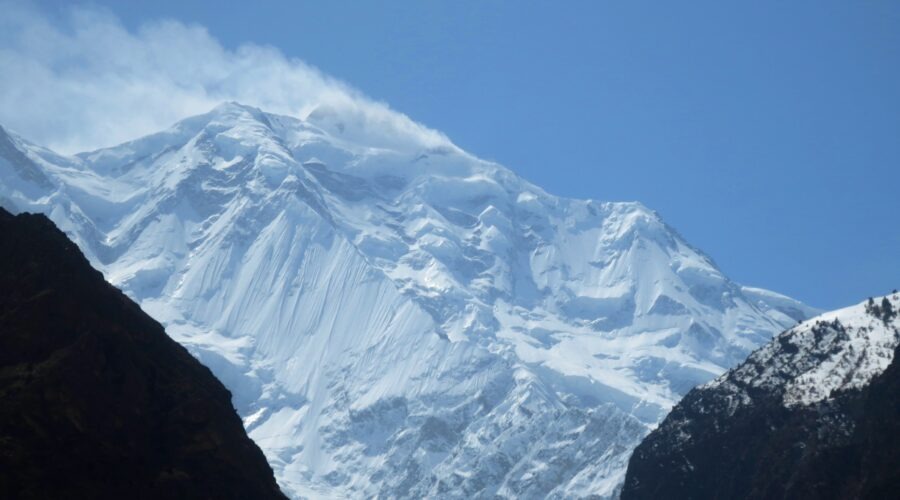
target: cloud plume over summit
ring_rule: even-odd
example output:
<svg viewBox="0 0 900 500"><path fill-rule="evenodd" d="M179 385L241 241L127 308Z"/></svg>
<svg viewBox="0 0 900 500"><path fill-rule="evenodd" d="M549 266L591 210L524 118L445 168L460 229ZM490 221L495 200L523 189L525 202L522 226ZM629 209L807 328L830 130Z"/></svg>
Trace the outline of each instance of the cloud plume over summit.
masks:
<svg viewBox="0 0 900 500"><path fill-rule="evenodd" d="M449 143L444 136L413 121L300 60L287 56L275 48L246 42L233 50L225 47L202 26L170 20L155 20L130 31L111 12L91 7L75 7L54 18L34 8L0 2L4 14L0 22L0 123L35 141L68 154L113 145L165 128L181 118L205 112L223 101L236 101L272 112L303 117L317 107L334 109L388 146L398 142L432 146Z"/></svg>

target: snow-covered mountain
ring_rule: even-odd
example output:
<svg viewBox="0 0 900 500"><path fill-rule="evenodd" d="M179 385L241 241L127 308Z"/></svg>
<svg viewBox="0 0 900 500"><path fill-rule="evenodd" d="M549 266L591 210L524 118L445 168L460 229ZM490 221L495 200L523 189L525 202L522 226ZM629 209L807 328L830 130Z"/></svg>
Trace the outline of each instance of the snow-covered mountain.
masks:
<svg viewBox="0 0 900 500"><path fill-rule="evenodd" d="M749 356L742 364L713 381L691 391L637 449L630 462L622 498L802 498L887 498L895 496L900 483L900 365L896 359L900 350L900 294L896 293L818 316L789 329Z"/></svg>
<svg viewBox="0 0 900 500"><path fill-rule="evenodd" d="M433 133L426 142L412 134L387 136L333 109L319 106L302 119L270 114L230 102L165 131L112 148L64 157L0 131L0 204L13 210L45 212L77 242L91 261L216 373L230 389L251 437L264 449L282 485L296 496L481 497L566 497L615 495L632 449L686 391L724 372L778 332L816 311L784 296L735 284L651 211L637 203L603 203L554 197L498 165L475 158Z"/></svg>

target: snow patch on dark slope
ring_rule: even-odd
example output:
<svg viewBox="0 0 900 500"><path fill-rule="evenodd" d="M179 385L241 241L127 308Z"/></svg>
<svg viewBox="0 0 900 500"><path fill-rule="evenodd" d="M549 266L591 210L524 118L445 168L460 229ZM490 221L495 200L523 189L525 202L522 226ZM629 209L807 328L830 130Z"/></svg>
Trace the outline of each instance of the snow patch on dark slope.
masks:
<svg viewBox="0 0 900 500"><path fill-rule="evenodd" d="M616 494L631 450L687 390L720 374L812 309L788 298L735 284L647 208L637 203L613 203L567 199L550 195L501 166L475 158L433 133L427 145L414 134L389 137L324 107L299 120L229 103L154 135L108 149L63 158L9 133L8 146L0 151L0 201L13 209L43 212L63 228L113 284L122 288L219 376L231 390L251 437L264 449L282 485L296 496L503 496L606 497Z"/></svg>
<svg viewBox="0 0 900 500"><path fill-rule="evenodd" d="M745 362L715 380L691 391L673 410L658 429L654 430L636 449L630 461L622 498L803 498L888 498L900 488L900 372L896 358L900 339L900 294L895 293L810 319L786 331L755 352Z"/></svg>

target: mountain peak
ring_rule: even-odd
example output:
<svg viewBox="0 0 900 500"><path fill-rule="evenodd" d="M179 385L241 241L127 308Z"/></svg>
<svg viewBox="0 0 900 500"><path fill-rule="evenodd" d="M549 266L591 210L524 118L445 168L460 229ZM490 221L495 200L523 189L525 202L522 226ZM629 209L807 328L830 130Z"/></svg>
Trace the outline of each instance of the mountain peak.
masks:
<svg viewBox="0 0 900 500"><path fill-rule="evenodd" d="M210 123L219 122L233 124L237 122L252 120L269 126L268 115L258 108L233 101L225 101L215 107L203 116L208 117Z"/></svg>
<svg viewBox="0 0 900 500"><path fill-rule="evenodd" d="M254 114L261 114L263 113L259 108L243 104L236 101L223 101L212 109L210 113L214 114L218 113L239 112L244 112Z"/></svg>
<svg viewBox="0 0 900 500"><path fill-rule="evenodd" d="M505 483L510 495L541 496L553 482L559 496L610 495L621 480L630 447L692 386L712 379L794 321L759 293L752 299L643 204L569 199L548 194L500 165L479 160L391 110L358 109L331 102L295 119L228 102L203 115L185 120L165 131L112 148L78 156L84 168L72 171L41 163L60 185L20 195L12 183L0 185L0 196L18 195L23 207L51 214L110 279L155 316L234 390L236 405L283 480L306 496L434 496L456 484L464 494L489 495ZM599 450L604 459L560 472L537 458L564 445L576 455ZM492 450L504 457L501 462L468 458L494 456ZM0 180L18 175L7 168Z"/></svg>

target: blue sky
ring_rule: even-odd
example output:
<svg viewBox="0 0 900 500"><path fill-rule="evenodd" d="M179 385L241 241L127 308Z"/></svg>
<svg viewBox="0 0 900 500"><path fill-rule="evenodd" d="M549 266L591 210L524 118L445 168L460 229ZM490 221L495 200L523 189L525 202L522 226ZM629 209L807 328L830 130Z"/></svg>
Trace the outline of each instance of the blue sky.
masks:
<svg viewBox="0 0 900 500"><path fill-rule="evenodd" d="M247 42L274 46L289 57L298 58L448 136L467 151L505 165L556 195L607 200L637 200L656 210L692 243L713 257L727 275L741 283L769 288L824 308L840 307L900 286L900 1L677 2L234 2L227 4L184 1L110 1L93 3L113 12L132 31L153 19L166 18L202 25L228 49ZM63 18L67 2L44 1L38 7L53 22Z"/></svg>

